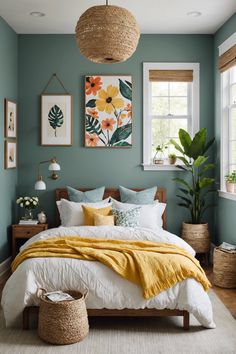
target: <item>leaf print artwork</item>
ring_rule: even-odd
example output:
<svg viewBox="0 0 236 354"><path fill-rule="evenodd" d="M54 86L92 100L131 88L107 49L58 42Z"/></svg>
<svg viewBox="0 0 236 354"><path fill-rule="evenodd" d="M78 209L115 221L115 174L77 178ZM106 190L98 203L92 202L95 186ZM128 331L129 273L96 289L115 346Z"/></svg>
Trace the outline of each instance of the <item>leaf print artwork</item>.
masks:
<svg viewBox="0 0 236 354"><path fill-rule="evenodd" d="M54 134L56 138L57 136L57 128L61 127L64 121L64 118L63 113L59 106L55 105L50 109L48 116L48 118L50 126L54 129Z"/></svg>
<svg viewBox="0 0 236 354"><path fill-rule="evenodd" d="M105 147L126 148L132 146L132 76L94 76L85 76L85 147Z"/></svg>

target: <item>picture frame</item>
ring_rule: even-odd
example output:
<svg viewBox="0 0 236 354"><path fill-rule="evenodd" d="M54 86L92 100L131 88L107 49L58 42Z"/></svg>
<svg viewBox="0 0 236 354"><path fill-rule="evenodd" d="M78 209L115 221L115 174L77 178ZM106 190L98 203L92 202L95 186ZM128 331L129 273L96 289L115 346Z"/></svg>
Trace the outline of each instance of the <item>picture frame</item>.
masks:
<svg viewBox="0 0 236 354"><path fill-rule="evenodd" d="M12 169L17 167L17 142L15 141L5 141L5 169Z"/></svg>
<svg viewBox="0 0 236 354"><path fill-rule="evenodd" d="M42 94L41 97L41 146L72 146L72 95L68 94Z"/></svg>
<svg viewBox="0 0 236 354"><path fill-rule="evenodd" d="M17 138L17 102L9 99L5 99L5 105L4 103L5 109L5 138Z"/></svg>
<svg viewBox="0 0 236 354"><path fill-rule="evenodd" d="M132 76L124 74L125 75L85 75L85 147L92 148L132 148Z"/></svg>

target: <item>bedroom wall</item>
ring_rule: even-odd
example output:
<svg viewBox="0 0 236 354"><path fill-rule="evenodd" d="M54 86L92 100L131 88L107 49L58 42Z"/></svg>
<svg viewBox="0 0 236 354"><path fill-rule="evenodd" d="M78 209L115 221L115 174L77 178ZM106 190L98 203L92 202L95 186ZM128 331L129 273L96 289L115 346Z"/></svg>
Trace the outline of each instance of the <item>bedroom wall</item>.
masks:
<svg viewBox="0 0 236 354"><path fill-rule="evenodd" d="M221 121L221 102L220 79L220 74L218 68L218 46L222 43L236 31L236 14L234 14L216 33L214 37L214 49L215 91L215 134L217 141L216 161L217 165L216 177L218 184L217 183L218 190L220 187L220 143ZM236 202L234 201L219 197L217 197L217 202L218 206L215 211L215 232L216 236L217 244L219 244L224 241L231 243L236 244L236 236L235 232L236 228Z"/></svg>
<svg viewBox="0 0 236 354"><path fill-rule="evenodd" d="M0 159L0 189L1 193L0 202L0 263L9 256L10 234L10 225L14 222L16 186L17 180L17 169L9 170L5 170L4 167L4 99L7 98L17 100L17 57L18 49L17 44L18 40L16 34L6 22L0 17L0 144L1 148Z"/></svg>
<svg viewBox="0 0 236 354"><path fill-rule="evenodd" d="M55 213L55 201L54 192L55 188L70 185L76 187L95 187L104 185L114 187L120 184L129 187L149 187L155 185L166 187L168 191L168 229L179 235L181 222L187 219L186 212L176 205L176 186L172 179L178 174L182 176L182 172L163 172L143 171L141 166L142 156L142 63L150 61L179 62L200 62L200 107L201 127L207 127L209 139L214 133L213 118L214 114L213 57L213 36L209 35L142 35L137 51L129 61L119 64L109 65L93 64L81 56L75 42L74 35L19 35L19 99L21 103L20 117L19 142L20 161L18 195L23 194L38 194L52 226ZM83 82L85 74L131 74L133 78L133 147L129 149L92 149L84 148L84 97ZM69 92L74 96L74 125L73 134L74 142L72 147L40 147L40 94L53 72L58 74ZM57 156L61 166L60 176L56 182L46 178L48 175L47 166L43 166L43 174L47 183L47 191L35 192L33 188L37 173L37 162ZM210 211L206 220L212 224L214 211ZM55 85L50 91L61 91L59 86Z"/></svg>

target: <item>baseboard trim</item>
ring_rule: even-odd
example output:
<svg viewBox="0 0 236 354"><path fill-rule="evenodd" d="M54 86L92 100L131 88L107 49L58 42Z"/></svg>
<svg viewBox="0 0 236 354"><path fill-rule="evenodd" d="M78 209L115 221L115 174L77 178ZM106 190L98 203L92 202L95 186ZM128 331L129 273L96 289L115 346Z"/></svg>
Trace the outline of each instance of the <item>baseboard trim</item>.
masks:
<svg viewBox="0 0 236 354"><path fill-rule="evenodd" d="M11 269L10 264L11 266L11 257L9 257L1 263L0 264L0 281L5 280L5 279L10 273Z"/></svg>

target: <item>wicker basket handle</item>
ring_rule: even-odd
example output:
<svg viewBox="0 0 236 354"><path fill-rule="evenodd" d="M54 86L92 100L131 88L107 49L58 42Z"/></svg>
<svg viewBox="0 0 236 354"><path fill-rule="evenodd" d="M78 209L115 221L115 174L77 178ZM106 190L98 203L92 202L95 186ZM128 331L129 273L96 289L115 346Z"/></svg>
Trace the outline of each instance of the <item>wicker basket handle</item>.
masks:
<svg viewBox="0 0 236 354"><path fill-rule="evenodd" d="M42 288L38 288L37 291L36 295L37 295L38 298L40 298L47 292L46 289Z"/></svg>

